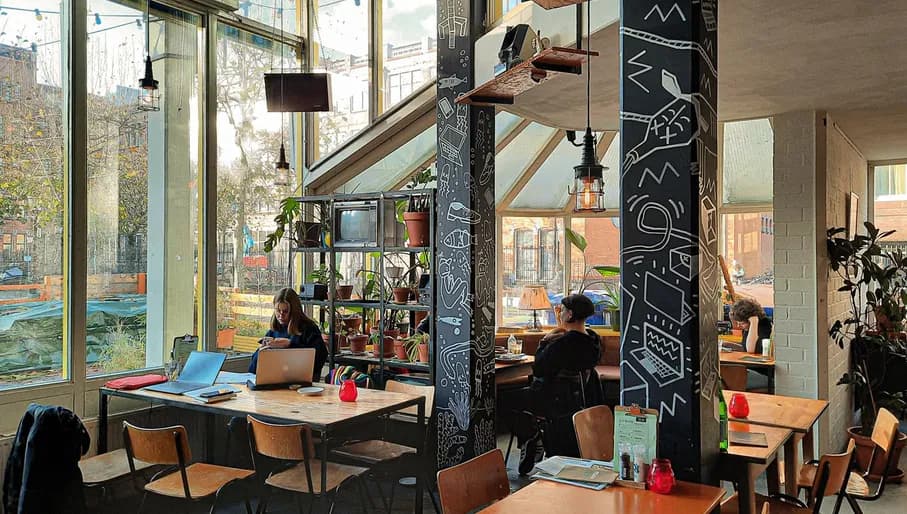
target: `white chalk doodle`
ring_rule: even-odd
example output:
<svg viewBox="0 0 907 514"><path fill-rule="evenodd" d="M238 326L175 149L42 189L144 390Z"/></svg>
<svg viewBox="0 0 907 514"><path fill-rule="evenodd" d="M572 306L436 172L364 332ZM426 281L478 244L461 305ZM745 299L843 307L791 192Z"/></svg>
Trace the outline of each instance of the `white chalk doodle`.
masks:
<svg viewBox="0 0 907 514"><path fill-rule="evenodd" d="M661 108L648 119L646 132L643 140L631 149L626 155L624 161L624 174L628 171L632 165L655 153L666 149L687 146L697 136L699 125L693 122L696 118L692 96L682 92L676 76L667 70L662 69L662 87L673 96L672 100Z"/></svg>
<svg viewBox="0 0 907 514"><path fill-rule="evenodd" d="M673 395L671 407L668 407L666 403L663 401L660 402L659 413L659 417L662 421L665 417L665 411L672 416L676 415L675 414L678 401L683 404L687 404L687 401L677 393L674 393Z"/></svg>
<svg viewBox="0 0 907 514"><path fill-rule="evenodd" d="M462 202L456 201L450 203L447 214L447 221L457 221L472 225L478 224L481 219L480 215L475 211L465 206Z"/></svg>
<svg viewBox="0 0 907 514"><path fill-rule="evenodd" d="M700 220L702 231L706 244L711 245L717 241L718 237L718 228L717 209L714 202L710 196L702 196L700 203Z"/></svg>
<svg viewBox="0 0 907 514"><path fill-rule="evenodd" d="M652 273L647 271L644 278L644 300L646 304L679 325L684 325L692 319L694 314L691 308L687 303L685 291Z"/></svg>
<svg viewBox="0 0 907 514"><path fill-rule="evenodd" d="M650 375L655 379L659 386L663 387L684 378L684 346L680 340L656 326L648 322L643 323L643 347L630 352Z"/></svg>
<svg viewBox="0 0 907 514"><path fill-rule="evenodd" d="M657 184L661 185L664 178L667 172L670 171L674 176L679 178L681 176L670 162L666 161L663 166L659 174L657 174L647 167L644 169L637 187L642 187L647 177L651 177Z"/></svg>
<svg viewBox="0 0 907 514"><path fill-rule="evenodd" d="M652 66L638 60L646 54L647 50L642 50L627 61L627 64L631 64L640 68L633 73L628 74L627 78L633 82L639 87L647 93L651 91L637 79L638 76L643 75L647 72L652 69Z"/></svg>
<svg viewBox="0 0 907 514"><path fill-rule="evenodd" d="M651 10L647 14L643 19L648 20L653 13L657 13L658 16L662 22L666 22L671 15L675 13L680 17L681 21L686 21L686 17L681 10L680 6L675 2L666 12L662 10L659 4L655 4Z"/></svg>
<svg viewBox="0 0 907 514"><path fill-rule="evenodd" d="M451 125L445 125L439 138L439 143L441 147L441 155L445 158L459 166L463 166L462 155L462 151L467 139L466 134L458 128Z"/></svg>
<svg viewBox="0 0 907 514"><path fill-rule="evenodd" d="M445 16L443 16L438 25L438 31L440 39L446 39L448 43L448 48L452 50L456 48L456 37L466 37L468 27L466 17L462 16L462 9L456 0L447 0Z"/></svg>
<svg viewBox="0 0 907 514"><path fill-rule="evenodd" d="M454 109L449 98L444 97L440 100L438 105L441 112L445 119L449 119L452 114L454 113Z"/></svg>
<svg viewBox="0 0 907 514"><path fill-rule="evenodd" d="M691 281L699 274L698 264L694 262L698 253L698 247L691 245L688 245L676 248L672 248L669 252L670 256L670 269L678 276L687 281Z"/></svg>
<svg viewBox="0 0 907 514"><path fill-rule="evenodd" d="M466 229L455 229L454 230L445 235L442 239L442 244L452 249L462 249L467 248L474 244L475 244L475 236L470 234Z"/></svg>
<svg viewBox="0 0 907 514"><path fill-rule="evenodd" d="M438 87L441 89L452 89L461 84L466 83L467 79L458 77L454 75L442 78L438 80Z"/></svg>

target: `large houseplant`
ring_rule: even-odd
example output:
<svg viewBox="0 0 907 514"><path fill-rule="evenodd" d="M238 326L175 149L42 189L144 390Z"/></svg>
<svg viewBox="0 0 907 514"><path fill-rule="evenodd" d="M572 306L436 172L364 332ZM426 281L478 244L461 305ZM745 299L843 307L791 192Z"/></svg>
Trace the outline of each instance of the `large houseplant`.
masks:
<svg viewBox="0 0 907 514"><path fill-rule="evenodd" d="M860 425L849 429L850 436L857 442L857 463L863 470L868 467L873 444L869 438L879 409L884 407L897 414L904 410L905 371L907 367L907 344L904 333L899 330L903 326L907 296L907 257L900 251L892 252L884 249L881 241L894 231L881 231L871 223L865 222L866 235L857 234L850 238L843 237L844 228L832 228L827 231L827 247L830 270L840 281L839 292L848 293L848 311L845 317L834 322L829 330L830 335L840 348L849 348L851 361L850 368L838 381L838 385L849 385L854 395L856 405L860 410ZM882 475L885 459L877 459L878 467L870 471L870 477ZM907 436L901 433L895 450L899 453L907 440ZM891 473L899 473L895 468Z"/></svg>

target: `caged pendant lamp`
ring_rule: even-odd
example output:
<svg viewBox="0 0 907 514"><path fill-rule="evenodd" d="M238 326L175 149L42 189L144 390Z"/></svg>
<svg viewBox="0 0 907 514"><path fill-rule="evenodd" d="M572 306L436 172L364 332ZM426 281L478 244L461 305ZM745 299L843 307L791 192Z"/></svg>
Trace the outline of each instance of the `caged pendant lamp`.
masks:
<svg viewBox="0 0 907 514"><path fill-rule="evenodd" d="M160 92L158 86L159 82L153 78L153 67L150 52L150 31L149 22L150 0L147 0L146 5L144 24L145 40L145 49L146 53L144 67L144 76L139 79L139 98L137 107L139 111L152 112L160 110Z"/></svg>

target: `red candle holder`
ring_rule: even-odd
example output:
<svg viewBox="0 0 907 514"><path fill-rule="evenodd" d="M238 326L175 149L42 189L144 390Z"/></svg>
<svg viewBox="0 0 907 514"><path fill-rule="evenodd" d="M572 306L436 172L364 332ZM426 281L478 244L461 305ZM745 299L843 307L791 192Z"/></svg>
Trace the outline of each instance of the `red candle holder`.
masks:
<svg viewBox="0 0 907 514"><path fill-rule="evenodd" d="M358 390L356 384L354 380L347 379L342 382L339 392L339 397L341 401L348 402L354 402L357 398L358 394Z"/></svg>
<svg viewBox="0 0 907 514"><path fill-rule="evenodd" d="M662 458L653 459L648 481L648 485L649 489L658 494L669 494L672 490L676 482L674 473L672 469L670 460Z"/></svg>
<svg viewBox="0 0 907 514"><path fill-rule="evenodd" d="M728 408L732 417L737 418L746 418L750 411L747 398L744 394L740 393L733 394Z"/></svg>

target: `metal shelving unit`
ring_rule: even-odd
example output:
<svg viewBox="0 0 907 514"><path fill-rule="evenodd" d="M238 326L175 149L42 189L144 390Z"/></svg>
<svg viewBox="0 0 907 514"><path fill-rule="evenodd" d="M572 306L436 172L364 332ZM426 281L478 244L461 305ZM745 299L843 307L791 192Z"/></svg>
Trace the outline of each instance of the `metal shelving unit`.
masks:
<svg viewBox="0 0 907 514"><path fill-rule="evenodd" d="M393 375L388 368L395 368L427 373L429 382L433 385L436 365L435 318L431 318L429 345L429 363L403 361L381 355L362 355L340 354L337 345L337 309L341 307L363 309L363 334L366 310L375 310L379 312L378 330L383 336L385 329L385 313L394 311L421 312L434 312L436 300L435 253L436 202L434 189L377 193L324 195L300 197L299 202L304 206L308 204L322 204L322 213L330 216L330 234L337 234L336 221L333 216L335 202L377 201L378 223L377 230L379 245L363 247L340 247L292 248L293 252L316 255L321 264L328 266L330 278L327 300L302 300L302 304L321 307L329 322L330 332L329 366L332 370L337 364L372 366L377 367L376 380L381 388L386 379ZM390 291L385 291L386 255L403 255L413 265L419 253L428 253L430 262L429 299L428 304L412 303L403 304L388 301ZM385 220L385 203L409 199L417 196L427 196L429 200L429 245L422 247L407 247L396 244L386 245L385 223L397 223L396 219ZM334 274L337 269L337 255L346 253L378 253L379 269L375 270L381 289L379 300L337 300L336 295L337 285ZM410 316L411 325L415 316ZM321 321L326 321L323 313Z"/></svg>

